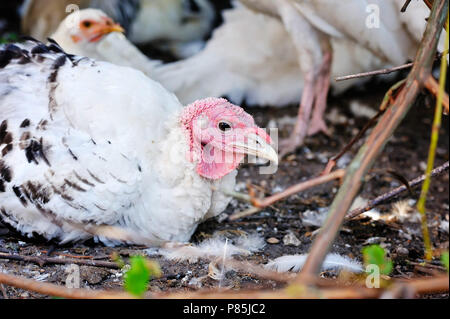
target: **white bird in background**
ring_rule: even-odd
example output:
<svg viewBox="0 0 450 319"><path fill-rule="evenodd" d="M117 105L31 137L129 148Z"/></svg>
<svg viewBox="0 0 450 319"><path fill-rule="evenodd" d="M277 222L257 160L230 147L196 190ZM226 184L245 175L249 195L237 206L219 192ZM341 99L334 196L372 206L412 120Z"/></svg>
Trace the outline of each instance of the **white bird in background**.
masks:
<svg viewBox="0 0 450 319"><path fill-rule="evenodd" d="M242 6L224 12L224 24L216 30L203 51L193 57L179 62L163 65L160 61L152 60L140 52L121 32L121 27L113 22L106 14L96 9L84 9L71 14L62 22L56 32L51 36L66 52L137 69L142 71L151 78L158 81L171 91L175 93L182 103L188 104L205 96L221 97L226 96L239 105L244 99L248 105L270 105L281 106L299 102L301 95L302 75L298 65L296 50L282 24L276 19L256 13ZM387 65L367 50L350 40L336 39L332 43L336 58L332 71L333 76L370 70ZM334 85L335 92L341 92L352 85L357 81L345 81ZM254 38L260 39L255 44ZM275 55L280 59L272 59ZM229 45L233 50L227 49Z"/></svg>
<svg viewBox="0 0 450 319"><path fill-rule="evenodd" d="M296 49L298 61L303 77L304 82L297 123L289 139L281 142L282 154L290 153L303 143L304 139L308 132L328 131L323 117L326 107L327 96L330 84L330 76L333 58L333 52L330 40L334 37L351 39L387 62L395 65L399 65L414 57L417 47L417 37L412 37L399 18L400 12L394 0L375 0L371 1L351 0L256 0L241 0L242 3L255 10L279 18L290 36ZM424 10L429 10L424 6Z"/></svg>
<svg viewBox="0 0 450 319"><path fill-rule="evenodd" d="M91 234L73 225L113 225L151 240L155 245L167 241L187 241L200 222L223 211L231 199L222 190L233 191L238 164L249 154L277 161L277 156L265 131L256 126L252 117L236 106L223 99L211 98L195 102L184 108L173 94L140 72L133 69L66 54L55 42L47 46L38 42L29 41L23 44L0 46L0 208L0 219L27 235L39 234L48 239L56 238L64 242L89 238Z"/></svg>
<svg viewBox="0 0 450 319"><path fill-rule="evenodd" d="M189 103L203 96L226 96L235 103L242 103L245 99L246 105L271 106L280 107L299 102L301 97L304 80L298 61L298 55L295 47L288 33L279 20L272 17L256 13L247 8L237 4L235 8L223 12L224 23L214 31L213 35L203 50L197 54L185 60L158 66L153 72L152 77L162 83L166 88L175 93L182 103ZM366 49L349 39L333 39L331 41L335 57L331 73L332 77L372 70L387 66L387 62L382 60ZM334 92L339 93L362 80L352 80L333 83Z"/></svg>
<svg viewBox="0 0 450 319"><path fill-rule="evenodd" d="M182 103L187 104L205 96L221 97L226 96L235 103L240 104L244 99L247 105L263 105L282 106L298 102L302 97L302 90L305 82L297 48L280 20L270 16L257 13L242 6L238 6L223 13L224 24L216 29L204 50L192 57L178 62L163 65L158 61L151 60L143 54L119 32L110 32L121 30L100 10L87 9L71 14L66 18L52 37L68 52L110 62L119 65L130 66L140 70L176 94ZM327 86L331 77L363 72L395 65L392 61L380 57L348 37L338 36L329 38L333 56L330 73L322 74L320 83L316 83L317 93L316 107L309 129L306 124L300 128L310 135L326 129L322 116L326 105ZM400 15L403 21L409 21L403 27L408 26L417 43L425 28L424 13L430 11L425 7L412 6L410 11ZM358 79L332 83L333 93L338 93L363 80ZM307 73L311 90L313 83L311 76ZM310 28L307 20L300 15L303 23ZM308 40L314 44L317 39L313 36ZM308 65L307 66L315 75L317 70ZM418 16L423 19L412 20ZM323 84L325 89L320 91Z"/></svg>
<svg viewBox="0 0 450 319"><path fill-rule="evenodd" d="M427 20L430 14L430 11L423 1L411 1L408 6L405 12L400 12L404 4L400 1L395 1L398 11L400 20L408 31L417 44L421 41L427 25ZM446 32L444 29L441 34L440 40L438 44L438 52L443 52L444 51Z"/></svg>
<svg viewBox="0 0 450 319"><path fill-rule="evenodd" d="M155 45L171 50L173 54L183 57L192 52L192 47L200 49L204 38L210 31L213 25L215 17L215 11L213 5L207 0L27 0L22 7L22 32L41 41L46 41L47 37L54 33L66 16L77 9L94 8L100 9L127 30L127 36L133 43L142 44L158 41Z"/></svg>
<svg viewBox="0 0 450 319"><path fill-rule="evenodd" d="M88 57L96 60L109 62L118 65L132 67L143 72L151 78L154 70L161 62L156 60L151 60L146 56L122 34L123 28L115 22L99 9L84 9L73 13L66 17L61 23L56 31L51 37L54 40L67 52L71 54Z"/></svg>

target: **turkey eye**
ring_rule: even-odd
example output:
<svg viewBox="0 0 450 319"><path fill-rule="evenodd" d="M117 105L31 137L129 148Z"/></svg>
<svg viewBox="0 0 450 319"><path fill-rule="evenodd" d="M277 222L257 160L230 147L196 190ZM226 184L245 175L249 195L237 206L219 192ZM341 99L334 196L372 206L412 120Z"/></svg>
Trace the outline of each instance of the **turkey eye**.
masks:
<svg viewBox="0 0 450 319"><path fill-rule="evenodd" d="M83 26L87 28L91 27L92 23L89 21L84 21L83 24Z"/></svg>
<svg viewBox="0 0 450 319"><path fill-rule="evenodd" d="M229 130L231 130L231 125L229 123L225 122L219 122L218 127L221 131L225 132Z"/></svg>

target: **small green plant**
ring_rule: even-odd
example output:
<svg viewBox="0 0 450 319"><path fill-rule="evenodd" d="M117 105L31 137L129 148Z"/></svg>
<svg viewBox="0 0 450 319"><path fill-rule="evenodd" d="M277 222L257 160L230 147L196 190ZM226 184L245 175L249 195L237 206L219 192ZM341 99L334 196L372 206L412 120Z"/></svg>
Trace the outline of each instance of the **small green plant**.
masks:
<svg viewBox="0 0 450 319"><path fill-rule="evenodd" d="M378 266L380 270L380 274L385 275L389 275L393 268L393 262L388 258L386 258L386 253L384 249L378 245L372 245L370 246L364 247L362 251L363 255L364 262L365 266L374 264Z"/></svg>
<svg viewBox="0 0 450 319"><path fill-rule="evenodd" d="M446 252L441 255L441 260L442 264L446 267L448 273L449 271L449 252Z"/></svg>
<svg viewBox="0 0 450 319"><path fill-rule="evenodd" d="M130 264L131 268L125 273L124 280L124 286L126 291L136 296L141 297L147 291L149 282L152 277L158 277L161 275L161 271L159 265L155 262L149 260L142 256L137 255L130 258Z"/></svg>

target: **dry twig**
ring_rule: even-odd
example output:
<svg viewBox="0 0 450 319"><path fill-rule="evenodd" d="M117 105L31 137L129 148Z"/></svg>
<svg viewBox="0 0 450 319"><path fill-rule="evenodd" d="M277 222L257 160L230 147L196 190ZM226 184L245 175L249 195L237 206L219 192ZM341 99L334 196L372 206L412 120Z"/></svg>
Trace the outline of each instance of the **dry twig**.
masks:
<svg viewBox="0 0 450 319"><path fill-rule="evenodd" d="M328 162L324 170L321 175L329 174L332 170L338 161L344 154L348 152L355 143L362 138L366 131L375 125L380 117L384 114L387 109L394 100L395 96L394 96L397 90L403 87L405 80L402 80L393 85L387 92L384 97L378 112L374 117L372 117L353 139L341 150L341 152L331 158Z"/></svg>
<svg viewBox="0 0 450 319"><path fill-rule="evenodd" d="M409 291L411 295L427 293L446 292L449 288L449 277L440 275L438 276L407 280L399 280L395 282L386 289L370 289L362 286L344 287L328 286L312 288L305 286L298 287L290 286L282 290L249 290L237 292L233 290L202 290L195 292L155 293L147 293L145 298L158 299L254 299L258 298L262 299L313 298L341 299L364 298L378 298L384 293L391 291ZM0 283L44 295L60 297L71 299L134 299L129 293L84 289L71 289L50 283L40 282L26 278L18 277L0 272Z"/></svg>
<svg viewBox="0 0 450 319"><path fill-rule="evenodd" d="M120 268L116 263L112 262L93 260L84 259L68 258L58 258L43 256L25 256L21 255L4 253L0 253L0 259L4 259L20 261L29 262L37 264L42 267L46 264L74 264L90 266L97 267L102 267L114 269L118 269Z"/></svg>
<svg viewBox="0 0 450 319"><path fill-rule="evenodd" d="M278 201L290 196L313 187L319 185L326 183L330 181L343 178L345 174L345 170L337 170L329 174L317 177L295 185L288 188L282 192L263 199L261 199L254 197L254 194L250 193L251 199L253 206L260 209L271 205ZM230 220L235 220L242 217L250 215L258 211L259 210L251 210L250 212L242 213L238 213L234 214L229 217Z"/></svg>
<svg viewBox="0 0 450 319"><path fill-rule="evenodd" d="M345 80L354 79L372 76L376 75L380 75L387 74L395 72L413 67L414 63L410 62L412 63L409 63L394 67L390 68L386 68L372 71L355 74L337 77L335 79L336 82L344 81Z"/></svg>
<svg viewBox="0 0 450 319"><path fill-rule="evenodd" d="M440 96L439 95L440 88L440 84L436 81L432 75L430 75L425 83L425 87L436 97ZM444 109L444 114L449 114L449 97L447 93L443 91L442 102Z"/></svg>
<svg viewBox="0 0 450 319"><path fill-rule="evenodd" d="M208 290L204 290L189 293L183 292L156 294L152 294L152 298L185 299L286 299L299 298L342 299L380 298L384 293L391 291L408 291L408 295L442 292L448 291L449 287L449 277L444 275L420 278L409 280L399 280L395 282L386 289L372 289L361 286L318 288L313 288L306 286L298 286L296 287L290 286L286 289L273 291L263 290L232 291Z"/></svg>
<svg viewBox="0 0 450 319"><path fill-rule="evenodd" d="M406 0L406 1L402 7L401 10L402 13L405 12L411 1L412 0Z"/></svg>
<svg viewBox="0 0 450 319"><path fill-rule="evenodd" d="M346 215L346 221L354 218L391 199L396 196L409 189L404 185L401 186L396 188L384 194L383 194L368 202L366 206L359 208L353 210ZM449 169L449 161L440 166L436 168L431 172L431 176L437 176L441 174ZM422 183L425 179L427 175L424 174L408 182L410 188L417 186Z"/></svg>
<svg viewBox="0 0 450 319"><path fill-rule="evenodd" d="M22 277L18 277L0 272L0 283L10 286L45 295L65 298L74 299L132 299L133 297L127 293L119 292L99 291L84 289L71 289L61 286L44 282L40 282L30 279Z"/></svg>

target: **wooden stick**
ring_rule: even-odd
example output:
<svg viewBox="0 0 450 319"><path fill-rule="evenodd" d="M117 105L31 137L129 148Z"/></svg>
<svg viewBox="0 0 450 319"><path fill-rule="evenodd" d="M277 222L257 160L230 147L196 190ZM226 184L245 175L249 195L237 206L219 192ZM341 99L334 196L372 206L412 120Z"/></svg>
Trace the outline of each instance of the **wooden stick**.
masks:
<svg viewBox="0 0 450 319"><path fill-rule="evenodd" d="M90 266L97 267L102 267L114 269L118 269L120 268L116 263L112 262L93 260L82 259L68 258L58 258L42 256L25 256L21 255L4 253L0 253L0 259L4 259L20 261L29 262L37 264L42 267L46 264L73 264Z"/></svg>
<svg viewBox="0 0 450 319"><path fill-rule="evenodd" d="M147 293L145 298L160 299L249 299L262 298L266 299L293 298L325 298L329 299L374 298L380 297L385 291L401 291L408 290L414 294L444 292L449 291L449 277L444 275L438 275L438 276L407 280L399 280L395 282L387 289L370 289L362 286L344 287L327 287L310 289L305 285L302 289L297 289L293 286L280 290L250 290L240 291L230 290L226 291L205 289L195 292L157 293ZM82 289L70 289L62 286L44 282L40 282L26 278L11 275L0 272L0 284L4 284L10 286L44 295L74 299L133 299L133 296L127 293L111 291Z"/></svg>
<svg viewBox="0 0 450 319"><path fill-rule="evenodd" d="M408 76L404 87L399 93L393 104L385 113L372 132L367 141L361 148L359 152L347 169L344 182L334 200L327 218L312 246L311 250L297 281L302 282L302 277L308 278L319 273L322 264L344 220L345 216L360 188L364 177L368 170L372 167L373 163L384 147L388 140L414 103L418 94L424 83L430 74L435 55L437 44L448 10L448 1L435 1L431 15L422 41L416 57L414 67Z"/></svg>
<svg viewBox="0 0 450 319"><path fill-rule="evenodd" d="M425 83L425 87L436 97L438 97L439 91L439 84L434 78L431 74L427 79ZM444 90L442 100L442 104L444 108L444 114L448 115L449 113L449 97L448 95Z"/></svg>
<svg viewBox="0 0 450 319"><path fill-rule="evenodd" d="M424 0L424 2L431 11L433 3L432 1L434 0Z"/></svg>
<svg viewBox="0 0 450 319"><path fill-rule="evenodd" d="M402 7L401 10L402 13L405 12L411 1L412 0L406 0L406 1Z"/></svg>
<svg viewBox="0 0 450 319"><path fill-rule="evenodd" d="M386 68L372 71L355 74L337 77L335 79L336 82L352 79L360 78L377 75L387 74L398 71L406 69L413 67L414 63L412 62L413 63L409 63L394 67L390 68Z"/></svg>
<svg viewBox="0 0 450 319"><path fill-rule="evenodd" d="M0 283L10 286L45 295L73 299L134 299L130 294L121 292L99 291L84 289L71 289L61 286L49 283L36 281L34 280L22 277L18 277L0 272Z"/></svg>
<svg viewBox="0 0 450 319"><path fill-rule="evenodd" d="M372 117L353 139L341 150L341 152L331 158L328 162L324 170L321 175L329 174L332 170L338 161L344 154L348 152L355 143L362 138L366 131L375 125L380 117L384 114L387 108L389 107L393 100L393 96L399 88L403 87L405 80L401 80L393 85L387 92L384 97L378 112L374 117Z"/></svg>
<svg viewBox="0 0 450 319"><path fill-rule="evenodd" d="M407 191L409 189L404 185L396 188L384 194L383 194L368 202L366 206L359 208L353 210L346 215L346 221L350 220L356 217L389 200L403 192ZM440 166L436 168L431 172L431 176L436 176L441 174L449 169L449 161ZM422 183L425 179L426 175L424 174L408 182L410 189Z"/></svg>
<svg viewBox="0 0 450 319"><path fill-rule="evenodd" d="M177 299L282 299L305 298L310 299L314 298L327 299L347 299L380 298L385 292L394 291L408 291L411 295L428 293L447 292L449 289L449 277L446 275L438 275L440 276L429 277L407 280L400 280L396 281L386 289L367 288L362 286L345 287L311 288L307 286L290 286L286 289L273 291L274 290L253 290L239 291L204 290L188 293L184 292L151 294L153 298Z"/></svg>
<svg viewBox="0 0 450 319"><path fill-rule="evenodd" d="M282 282L288 282L292 281L295 277L295 275L291 273L278 272L271 270L269 270L259 265L254 264L246 261L241 261L234 259L229 259L224 262L225 266L237 271L244 272L254 275L260 278L272 280Z"/></svg>
<svg viewBox="0 0 450 319"><path fill-rule="evenodd" d="M255 207L263 208L271 205L278 201L283 199L292 195L316 186L326 183L330 181L338 179L342 179L345 175L345 170L341 169L333 172L327 175L320 176L292 186L282 192L263 199L253 198L252 202Z"/></svg>
<svg viewBox="0 0 450 319"><path fill-rule="evenodd" d="M414 66L414 62L410 62L412 63L407 63L402 65L393 67L391 68L387 68L371 71L354 74L337 77L335 79L336 82L352 79L362 78L365 77L379 75L387 74L406 69L408 69ZM444 50L444 51L436 54L436 59L440 59L443 56L448 54L448 50Z"/></svg>
<svg viewBox="0 0 450 319"><path fill-rule="evenodd" d="M257 212L262 208L268 207L276 202L281 200L292 195L313 187L319 185L323 184L336 179L342 179L345 174L345 170L337 170L329 174L317 177L295 185L290 187L284 191L263 199L260 199L253 196L251 201L255 209L251 209L244 212L235 213L229 217L229 220L235 220L242 217L250 215Z"/></svg>

